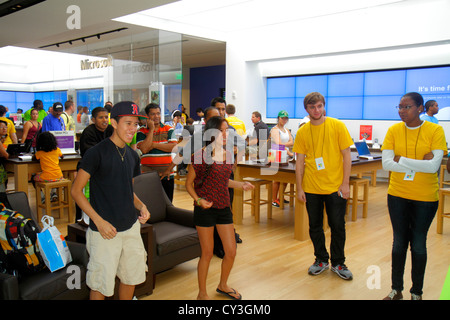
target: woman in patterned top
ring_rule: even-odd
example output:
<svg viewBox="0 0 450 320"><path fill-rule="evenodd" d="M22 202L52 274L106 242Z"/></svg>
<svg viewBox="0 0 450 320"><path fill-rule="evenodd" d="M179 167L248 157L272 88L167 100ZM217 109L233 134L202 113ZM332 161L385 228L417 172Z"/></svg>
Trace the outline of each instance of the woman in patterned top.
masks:
<svg viewBox="0 0 450 320"><path fill-rule="evenodd" d="M230 200L228 188L240 188L244 190L250 190L255 187L248 182L232 181L230 177L234 165L232 149L227 151L228 124L226 120L220 117L211 117L205 127L205 137L211 137L206 146L192 155L192 160L189 166L186 182L186 189L194 200L194 219L200 242L202 253L198 265L198 275L199 291L197 299L202 300L209 299L206 289L206 282L210 261L213 255L214 241L213 234L215 225L222 241L225 253L222 264L220 281L216 291L232 299L240 300L242 297L238 292L227 285L227 281L235 259L236 247L232 213L230 207Z"/></svg>

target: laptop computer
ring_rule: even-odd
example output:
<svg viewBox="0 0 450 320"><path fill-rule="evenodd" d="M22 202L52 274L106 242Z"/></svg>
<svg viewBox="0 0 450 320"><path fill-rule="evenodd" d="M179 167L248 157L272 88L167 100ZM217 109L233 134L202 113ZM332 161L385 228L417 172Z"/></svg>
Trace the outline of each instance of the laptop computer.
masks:
<svg viewBox="0 0 450 320"><path fill-rule="evenodd" d="M354 142L354 144L356 148L358 153L358 157L362 159L378 159L383 157L380 155L375 155L371 154L367 145L366 141L360 141L358 142Z"/></svg>
<svg viewBox="0 0 450 320"><path fill-rule="evenodd" d="M7 153L11 156L17 156L23 153L26 153L27 151L26 144L24 143L18 143L16 144L9 144L7 147Z"/></svg>
<svg viewBox="0 0 450 320"><path fill-rule="evenodd" d="M75 132L73 131L51 131L51 133L55 136L57 143L57 144L61 151L63 155L66 155L77 154L77 152L75 148Z"/></svg>

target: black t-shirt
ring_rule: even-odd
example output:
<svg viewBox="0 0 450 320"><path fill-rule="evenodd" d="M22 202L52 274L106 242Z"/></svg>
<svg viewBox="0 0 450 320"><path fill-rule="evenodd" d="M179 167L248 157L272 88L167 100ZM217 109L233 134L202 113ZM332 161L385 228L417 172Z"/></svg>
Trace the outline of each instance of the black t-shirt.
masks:
<svg viewBox="0 0 450 320"><path fill-rule="evenodd" d="M260 139L264 140L262 141L267 141L267 140L269 137L269 129L266 123L265 123L261 121L254 125L254 136L255 138L255 135L258 140L257 145L260 146Z"/></svg>
<svg viewBox="0 0 450 320"><path fill-rule="evenodd" d="M127 145L123 148L118 148L109 138L100 142L93 147L88 149L81 161L80 168L90 174L90 203L95 211L104 219L113 225L118 232L128 230L136 222L137 218L136 211L134 205L134 195L132 179L140 174L140 162L138 154ZM91 218L89 227L93 230L98 231Z"/></svg>
<svg viewBox="0 0 450 320"><path fill-rule="evenodd" d="M109 137L113 134L114 128L109 124L106 129L102 132L95 127L95 124L91 124L83 130L80 139L80 155L83 157L86 151L90 148L94 146L101 141Z"/></svg>

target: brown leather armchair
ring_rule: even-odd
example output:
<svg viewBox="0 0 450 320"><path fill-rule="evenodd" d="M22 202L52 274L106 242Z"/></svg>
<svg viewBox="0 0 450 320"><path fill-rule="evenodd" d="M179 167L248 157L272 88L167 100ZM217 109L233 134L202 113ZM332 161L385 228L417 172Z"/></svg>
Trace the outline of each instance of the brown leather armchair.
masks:
<svg viewBox="0 0 450 320"><path fill-rule="evenodd" d="M199 257L201 253L200 245L197 232L193 223L193 211L175 207L169 200L162 187L159 175L155 172L151 172L142 174L134 179L134 192L149 210L151 217L148 223L153 225L153 271L154 275L161 272L169 269L179 264L190 260Z"/></svg>
<svg viewBox="0 0 450 320"><path fill-rule="evenodd" d="M71 253L73 261L66 267L52 273L47 269L31 275L22 275L19 280L16 276L0 273L0 300L77 300L89 298L89 290L86 284L86 274L88 259L88 255L85 245L67 241ZM33 219L38 226L36 218L29 205L26 193L22 192L15 192L7 195L7 199L10 205L10 209L14 210L22 214L24 217ZM80 274L80 289L70 289L67 284L69 278L75 274L68 271L68 267L73 265L79 266Z"/></svg>

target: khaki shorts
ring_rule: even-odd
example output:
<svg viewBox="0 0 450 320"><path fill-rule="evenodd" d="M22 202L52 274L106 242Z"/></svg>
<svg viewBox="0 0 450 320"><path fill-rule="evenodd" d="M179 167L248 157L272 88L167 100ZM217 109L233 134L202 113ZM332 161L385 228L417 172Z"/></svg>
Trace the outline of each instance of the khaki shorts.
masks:
<svg viewBox="0 0 450 320"><path fill-rule="evenodd" d="M87 250L90 256L88 265L87 276L87 284L90 289L97 291L106 296L111 296L114 294L115 280L116 276L120 279L121 283L128 285L137 285L146 281L147 263L147 256L140 233L140 224L138 220L130 229L122 232L118 232L114 238L109 240L103 238L99 232L88 229L86 237L86 242Z"/></svg>

